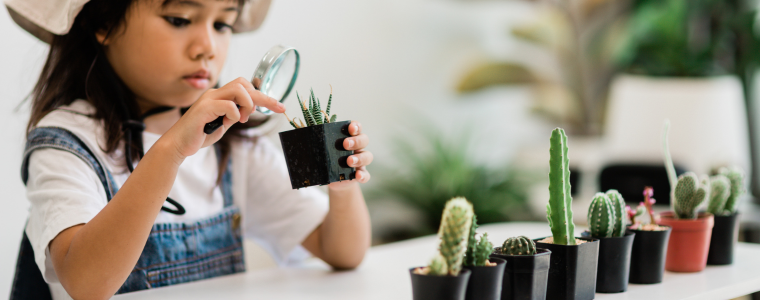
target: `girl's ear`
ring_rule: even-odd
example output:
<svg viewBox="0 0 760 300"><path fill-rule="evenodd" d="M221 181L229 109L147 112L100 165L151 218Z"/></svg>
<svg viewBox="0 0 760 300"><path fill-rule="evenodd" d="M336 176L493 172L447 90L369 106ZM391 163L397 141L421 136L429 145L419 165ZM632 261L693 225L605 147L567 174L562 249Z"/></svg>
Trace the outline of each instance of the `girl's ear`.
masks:
<svg viewBox="0 0 760 300"><path fill-rule="evenodd" d="M108 37L108 31L106 30L100 29L102 30L98 30L95 34L97 40L99 44L103 45L101 46L106 46L110 43L110 39Z"/></svg>

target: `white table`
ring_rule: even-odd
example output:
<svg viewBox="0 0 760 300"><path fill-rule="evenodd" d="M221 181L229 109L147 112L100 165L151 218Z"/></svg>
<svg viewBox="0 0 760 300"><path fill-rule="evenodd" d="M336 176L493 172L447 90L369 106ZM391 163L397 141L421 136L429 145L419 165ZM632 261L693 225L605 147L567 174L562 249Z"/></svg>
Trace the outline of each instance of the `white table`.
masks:
<svg viewBox="0 0 760 300"><path fill-rule="evenodd" d="M333 272L322 262L315 260L297 268L276 268L250 271L245 273L117 296L113 299L299 299L412 299L409 268L426 264L437 248L435 236L429 236L375 247L370 250L361 266L353 271ZM627 293L609 294L597 294L595 299L645 299L649 300L666 299L729 299L760 290L760 245L739 243L735 253L735 264L728 266L709 266L701 273L665 273L663 283L651 285L630 284ZM488 232L490 239L496 243L512 236L525 235L534 238L551 235L548 223L503 223L480 226L479 233ZM577 227L578 235L582 229Z"/></svg>

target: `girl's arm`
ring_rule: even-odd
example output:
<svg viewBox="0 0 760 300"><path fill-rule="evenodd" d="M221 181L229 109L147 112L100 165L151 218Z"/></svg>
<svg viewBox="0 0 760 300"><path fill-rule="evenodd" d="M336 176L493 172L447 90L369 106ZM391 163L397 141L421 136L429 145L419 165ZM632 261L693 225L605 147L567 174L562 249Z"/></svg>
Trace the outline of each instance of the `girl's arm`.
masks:
<svg viewBox="0 0 760 300"><path fill-rule="evenodd" d="M185 114L182 118L151 147L111 201L88 223L71 227L58 234L49 245L50 254L57 277L70 296L76 299L105 299L111 297L121 286L128 277L139 258L157 215L171 189L179 167L186 157L217 141L232 124L242 119L246 121L255 104L264 106L276 112L284 112L284 107L275 100L257 92L247 80L240 78L219 89L206 92ZM209 135L203 133L203 125L225 115L223 127Z"/></svg>
<svg viewBox="0 0 760 300"><path fill-rule="evenodd" d="M321 225L305 239L302 245L314 255L318 257L336 269L352 269L358 267L371 244L371 229L369 215L359 183L367 182L370 176L365 167L373 161L372 153L364 150L368 142L367 136L361 133L361 125L353 120L349 127L349 132L353 137L344 139L344 148L355 151L354 155L350 156L347 161L350 166L356 168L356 180L333 183L328 186L330 203L329 211Z"/></svg>

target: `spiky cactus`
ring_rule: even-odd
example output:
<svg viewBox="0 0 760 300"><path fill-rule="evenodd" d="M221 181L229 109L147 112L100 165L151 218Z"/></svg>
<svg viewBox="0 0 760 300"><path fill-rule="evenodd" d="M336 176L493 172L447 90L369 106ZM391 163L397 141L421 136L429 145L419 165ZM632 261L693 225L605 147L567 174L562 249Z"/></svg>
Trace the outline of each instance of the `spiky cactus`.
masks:
<svg viewBox="0 0 760 300"><path fill-rule="evenodd" d="M476 230L478 226L477 223L477 218L475 214L473 214L472 221L470 228L467 246L467 249L465 255L463 264L466 266L475 266L475 254L477 243L476 234Z"/></svg>
<svg viewBox="0 0 760 300"><path fill-rule="evenodd" d="M508 255L536 255L536 250L535 243L530 239L524 236L518 236L509 238L504 242L501 248L501 254Z"/></svg>
<svg viewBox="0 0 760 300"><path fill-rule="evenodd" d="M723 214L731 214L735 213L738 207L738 201L742 195L745 191L744 180L744 173L742 169L738 167L734 167L732 168L721 168L719 173L725 176L730 180L731 184L731 190L730 195L726 202Z"/></svg>
<svg viewBox="0 0 760 300"><path fill-rule="evenodd" d="M701 185L700 184L696 174L692 172L687 172L678 177L675 189L675 213L678 219L697 219L697 208L706 198L710 191L710 184L709 179L703 179Z"/></svg>
<svg viewBox="0 0 760 300"><path fill-rule="evenodd" d="M717 215L723 214L726 202L731 194L731 182L726 176L720 174L710 177L711 192L710 193L707 211L712 214Z"/></svg>
<svg viewBox="0 0 760 300"><path fill-rule="evenodd" d="M587 217L588 217L589 229L591 236L599 238L602 237L612 237L615 227L615 219L616 221L615 211L609 198L603 193L596 193L590 204Z"/></svg>
<svg viewBox="0 0 760 300"><path fill-rule="evenodd" d="M617 190L611 189L606 192L607 197L610 199L613 209L615 213L615 223L612 236L615 237L621 237L625 235L626 226L627 224L625 215L626 213L626 206L625 201L621 194Z"/></svg>
<svg viewBox="0 0 760 300"><path fill-rule="evenodd" d="M569 162L568 157L567 137L563 129L557 128L552 131L550 142L550 159L549 188L550 194L547 206L547 217L552 232L554 244L565 245L575 245L573 217L571 207L572 201L571 192Z"/></svg>
<svg viewBox="0 0 760 300"><path fill-rule="evenodd" d="M473 210L472 205L464 198L458 197L448 201L445 206L438 235L440 239L439 251L446 261L450 275L457 276L460 272L464 255L467 247L473 215Z"/></svg>
<svg viewBox="0 0 760 300"><path fill-rule="evenodd" d="M449 272L446 260L440 253L437 253L431 261L428 267L428 274L431 275L443 276L448 275Z"/></svg>

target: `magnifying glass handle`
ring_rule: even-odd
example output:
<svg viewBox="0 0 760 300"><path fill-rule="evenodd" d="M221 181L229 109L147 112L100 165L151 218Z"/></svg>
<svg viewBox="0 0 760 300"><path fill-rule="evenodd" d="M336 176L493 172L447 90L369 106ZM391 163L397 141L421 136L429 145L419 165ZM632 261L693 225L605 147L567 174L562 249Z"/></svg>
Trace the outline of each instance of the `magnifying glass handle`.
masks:
<svg viewBox="0 0 760 300"><path fill-rule="evenodd" d="M223 122L224 116L221 116L216 119L215 120L204 125L204 130L203 130L205 134L210 134L214 132L216 130L223 125Z"/></svg>

